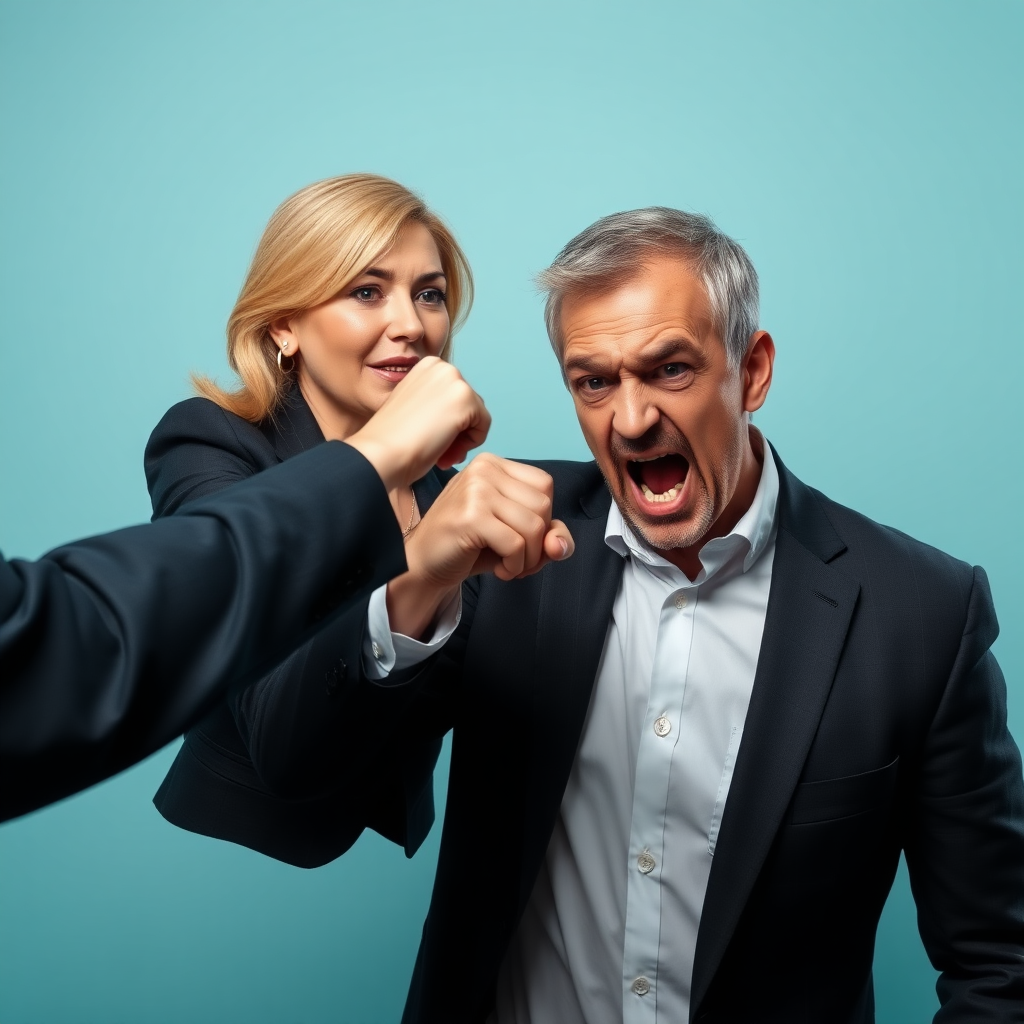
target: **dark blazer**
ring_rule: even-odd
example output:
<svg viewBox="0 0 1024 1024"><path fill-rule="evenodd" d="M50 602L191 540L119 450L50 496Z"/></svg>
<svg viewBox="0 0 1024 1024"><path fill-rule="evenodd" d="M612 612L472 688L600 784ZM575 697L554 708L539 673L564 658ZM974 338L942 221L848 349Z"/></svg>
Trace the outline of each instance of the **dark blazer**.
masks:
<svg viewBox="0 0 1024 1024"><path fill-rule="evenodd" d="M691 1013L694 1022L865 1023L874 1019L871 970L875 930L903 848L906 852L925 947L939 971L940 1022L1024 1021L1024 786L1018 752L1006 729L1005 685L990 649L998 630L985 574L832 502L793 477L780 463L779 529L765 628L744 734L720 831L695 950ZM281 687L275 717L264 717L252 741L289 764L292 792L317 792L331 776L339 790L390 770L391 787L376 785L372 794L399 821L445 730L453 728L449 790L435 885L403 1019L408 1022L483 1021L492 1006L497 972L544 857L578 745L623 564L602 540L610 497L594 464L542 463L555 479L555 515L566 521L577 542L574 558L508 584L483 576L465 585L462 624L433 664L385 687L350 674L340 696L307 700ZM264 847L258 820L237 820L232 838L294 863L324 862L344 849L327 834L338 827L314 815L294 837L280 836ZM406 815L402 843L413 850L424 836L423 818ZM351 833L367 822L355 816L348 822Z"/></svg>
<svg viewBox="0 0 1024 1024"><path fill-rule="evenodd" d="M421 770L402 773L392 768L374 777L369 764L360 766L355 783L338 789L330 749L321 746L311 757L318 774L312 783L307 774L296 784L294 767L275 745L260 742L268 719L281 719L268 731L287 730L294 719L317 713L323 703L330 714L346 704L347 680L358 676L370 587L339 616L249 690L237 690L191 730L154 800L166 819L183 828L249 845L282 859L297 845L303 852L292 860L309 866L337 856L368 826L401 843L404 834L424 835L434 818L430 774L441 741ZM324 435L297 388L292 388L278 414L256 426L229 413L206 399L195 398L172 407L154 430L145 453L146 472L156 519L229 486L234 480L262 473L324 444ZM451 474L434 470L414 486L419 507L426 511ZM398 801L378 798L377 789L390 793L407 779L416 787ZM390 504L375 513L398 531ZM355 487L345 495L356 504L361 496Z"/></svg>
<svg viewBox="0 0 1024 1024"><path fill-rule="evenodd" d="M353 600L405 569L404 551L384 487L370 464L350 446L331 444L290 465L190 506L186 513L154 525L137 527L63 546L35 561L0 561L0 821L23 814L86 787L142 759L178 735L232 685L250 683Z"/></svg>

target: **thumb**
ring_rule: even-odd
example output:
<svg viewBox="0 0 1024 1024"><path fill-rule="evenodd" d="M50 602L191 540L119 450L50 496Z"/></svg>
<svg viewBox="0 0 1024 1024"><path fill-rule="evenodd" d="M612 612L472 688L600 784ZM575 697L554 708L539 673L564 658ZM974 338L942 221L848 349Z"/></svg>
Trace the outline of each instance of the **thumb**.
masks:
<svg viewBox="0 0 1024 1024"><path fill-rule="evenodd" d="M552 520L550 526L543 543L545 555L552 561L559 561L567 559L574 553L575 547L574 541L569 530L561 520Z"/></svg>

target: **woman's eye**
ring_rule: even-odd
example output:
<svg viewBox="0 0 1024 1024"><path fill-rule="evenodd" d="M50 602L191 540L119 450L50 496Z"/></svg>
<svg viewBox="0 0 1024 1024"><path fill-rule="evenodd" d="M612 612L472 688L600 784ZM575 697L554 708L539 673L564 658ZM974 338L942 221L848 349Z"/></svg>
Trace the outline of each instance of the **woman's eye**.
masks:
<svg viewBox="0 0 1024 1024"><path fill-rule="evenodd" d="M443 305L446 299L445 293L440 290L441 289L428 289L420 293L419 298L422 301L432 305Z"/></svg>
<svg viewBox="0 0 1024 1024"><path fill-rule="evenodd" d="M373 286L366 286L355 289L352 293L353 297L361 301L368 302L373 300L377 297L378 289Z"/></svg>

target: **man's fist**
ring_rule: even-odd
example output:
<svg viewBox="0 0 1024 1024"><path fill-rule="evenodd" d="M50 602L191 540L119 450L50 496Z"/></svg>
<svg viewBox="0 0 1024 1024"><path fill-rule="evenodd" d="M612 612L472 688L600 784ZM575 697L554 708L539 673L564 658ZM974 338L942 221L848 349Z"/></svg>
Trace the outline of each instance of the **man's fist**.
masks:
<svg viewBox="0 0 1024 1024"><path fill-rule="evenodd" d="M550 561L570 557L575 545L565 523L551 519L553 484L550 476L541 469L482 453L450 481L406 542L408 572L388 585L388 609L393 631L418 637L433 619L436 611L470 575L491 572L504 581L533 574Z"/></svg>

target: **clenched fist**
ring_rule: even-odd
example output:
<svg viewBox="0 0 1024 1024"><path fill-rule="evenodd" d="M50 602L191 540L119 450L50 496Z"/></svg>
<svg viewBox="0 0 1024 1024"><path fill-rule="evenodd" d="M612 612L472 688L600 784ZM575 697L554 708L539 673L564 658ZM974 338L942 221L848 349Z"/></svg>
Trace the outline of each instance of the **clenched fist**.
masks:
<svg viewBox="0 0 1024 1024"><path fill-rule="evenodd" d="M491 420L482 400L452 365L436 357L425 357L419 361L365 425L346 440L371 462L388 490L409 485L420 478L435 464L442 468L449 468L464 459L469 451L485 441Z"/></svg>
<svg viewBox="0 0 1024 1024"><path fill-rule="evenodd" d="M406 542L406 557L409 571L389 584L387 603L393 631L418 637L432 621L437 610L469 576L489 572L506 581L534 573L550 561L570 557L575 545L565 523L551 519L553 484L550 476L541 469L482 453L450 481Z"/></svg>

